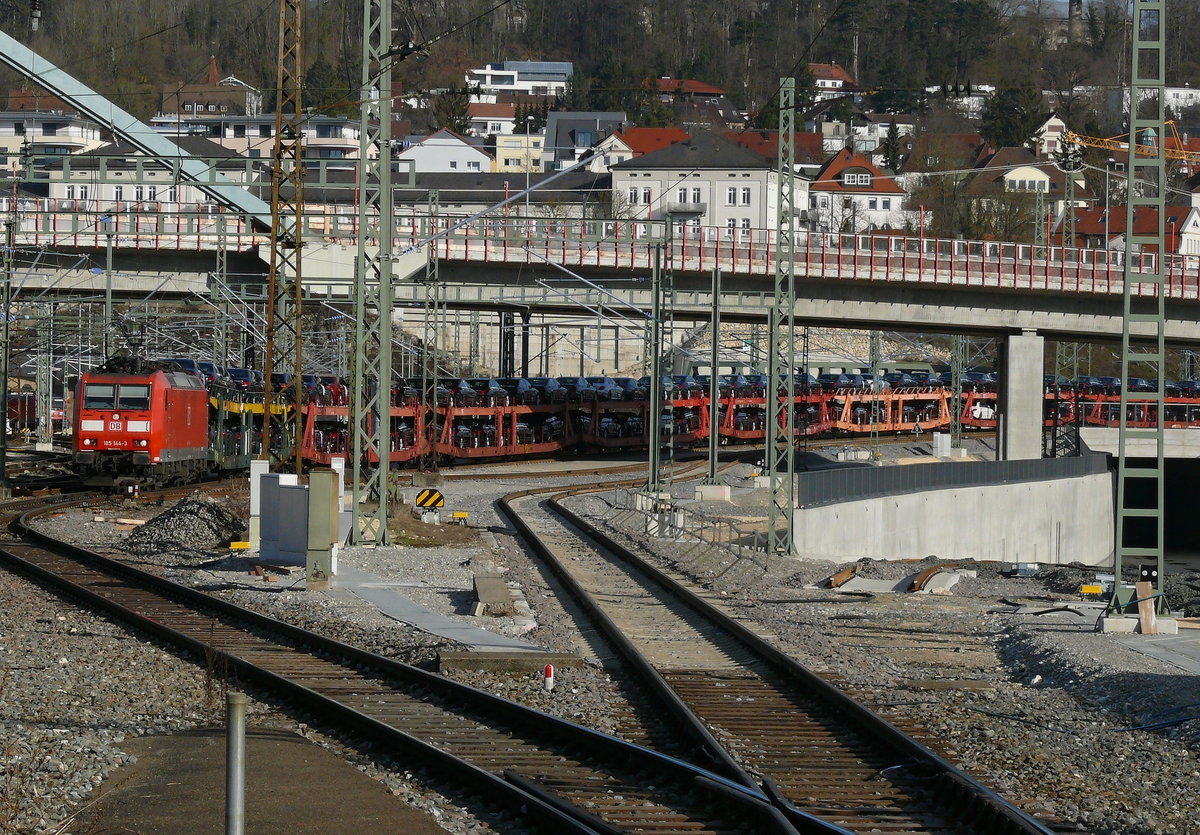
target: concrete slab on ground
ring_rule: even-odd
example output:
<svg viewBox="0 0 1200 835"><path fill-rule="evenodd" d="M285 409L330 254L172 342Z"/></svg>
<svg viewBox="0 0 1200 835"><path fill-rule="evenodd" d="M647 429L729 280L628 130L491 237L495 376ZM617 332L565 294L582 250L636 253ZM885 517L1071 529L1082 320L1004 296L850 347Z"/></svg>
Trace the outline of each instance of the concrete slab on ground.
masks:
<svg viewBox="0 0 1200 835"><path fill-rule="evenodd" d="M1166 635L1112 634L1113 639L1132 649L1170 664L1194 675L1200 675L1200 635L1195 634L1196 630L1184 629L1177 634Z"/></svg>
<svg viewBox="0 0 1200 835"><path fill-rule="evenodd" d="M399 590L403 585L389 583L386 579L346 565L340 565L331 590L327 593L335 596L350 595L370 603L387 616L435 635L459 642L474 652L513 652L550 653L549 649L518 638L511 638L460 621L432 610L404 596Z"/></svg>
<svg viewBox="0 0 1200 835"><path fill-rule="evenodd" d="M333 753L287 730L252 728L247 731L246 748L245 831L257 835L384 835L403 831L407 835L433 835L445 832L430 816L393 796L383 785ZM220 835L225 832L224 804L226 735L223 729L207 729L171 735L130 738L121 747L138 758L136 763L116 770L96 791L98 799L72 831L148 835Z"/></svg>

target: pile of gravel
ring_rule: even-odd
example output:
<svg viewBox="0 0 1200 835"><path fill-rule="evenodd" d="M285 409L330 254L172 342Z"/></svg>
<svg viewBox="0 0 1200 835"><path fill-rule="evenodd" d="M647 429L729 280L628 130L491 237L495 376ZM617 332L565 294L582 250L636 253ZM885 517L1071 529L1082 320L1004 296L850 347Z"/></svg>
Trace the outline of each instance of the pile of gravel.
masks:
<svg viewBox="0 0 1200 835"><path fill-rule="evenodd" d="M129 554L142 557L151 557L172 553L184 558L193 557L210 558L212 549L226 546L244 534L246 527L243 520L217 501L198 493L177 503L172 507L138 527L129 535L122 547Z"/></svg>

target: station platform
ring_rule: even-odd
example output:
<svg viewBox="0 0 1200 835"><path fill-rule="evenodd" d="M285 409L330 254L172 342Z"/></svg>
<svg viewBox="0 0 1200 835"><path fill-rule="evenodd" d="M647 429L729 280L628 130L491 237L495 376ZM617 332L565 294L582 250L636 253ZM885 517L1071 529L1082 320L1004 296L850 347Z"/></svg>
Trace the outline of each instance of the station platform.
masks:
<svg viewBox="0 0 1200 835"><path fill-rule="evenodd" d="M393 795L384 785L324 748L288 730L249 725L246 740L245 831L259 835L390 835L399 831L411 835L433 835L446 832L431 816ZM222 835L225 831L225 730L215 729L128 739L121 746L138 758L135 764L116 770L97 790L97 800L85 809L73 831L105 835L180 835Z"/></svg>

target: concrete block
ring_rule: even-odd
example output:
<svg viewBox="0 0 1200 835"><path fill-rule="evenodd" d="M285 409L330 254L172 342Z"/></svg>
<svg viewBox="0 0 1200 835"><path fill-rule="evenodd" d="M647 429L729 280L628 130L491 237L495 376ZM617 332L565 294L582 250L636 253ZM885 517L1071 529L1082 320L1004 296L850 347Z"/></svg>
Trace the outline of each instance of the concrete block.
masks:
<svg viewBox="0 0 1200 835"><path fill-rule="evenodd" d="M1173 618L1163 618L1161 617L1156 619L1156 626L1157 634L1162 635L1176 635L1179 631L1179 624L1177 620Z"/></svg>
<svg viewBox="0 0 1200 835"><path fill-rule="evenodd" d="M476 616L483 614L494 616L507 616L515 613L515 606L508 587L501 574L485 573L473 575L473 584L478 603L475 609Z"/></svg>
<svg viewBox="0 0 1200 835"><path fill-rule="evenodd" d="M1137 617L1123 616L1117 616L1107 616L1102 619L1101 626L1101 631L1105 633L1126 633L1128 634L1136 632L1137 624Z"/></svg>
<svg viewBox="0 0 1200 835"><path fill-rule="evenodd" d="M753 486L756 488L771 488L771 480L769 476L760 475L753 478Z"/></svg>
<svg viewBox="0 0 1200 835"><path fill-rule="evenodd" d="M444 480L441 474L436 472L414 472L412 476L412 485L415 487L439 487L443 485Z"/></svg>
<svg viewBox="0 0 1200 835"><path fill-rule="evenodd" d="M697 485L695 489L695 499L703 501L729 501L731 497L731 487L724 485Z"/></svg>
<svg viewBox="0 0 1200 835"><path fill-rule="evenodd" d="M933 455L940 458L949 457L951 448L951 438L948 433L936 432L932 435L933 441Z"/></svg>

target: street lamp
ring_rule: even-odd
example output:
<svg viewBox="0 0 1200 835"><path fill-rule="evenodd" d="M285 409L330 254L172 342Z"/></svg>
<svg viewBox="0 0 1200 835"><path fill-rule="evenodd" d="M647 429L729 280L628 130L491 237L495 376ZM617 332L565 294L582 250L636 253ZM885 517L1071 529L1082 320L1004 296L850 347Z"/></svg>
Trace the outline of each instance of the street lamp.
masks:
<svg viewBox="0 0 1200 835"><path fill-rule="evenodd" d="M1105 176L1105 201L1104 224L1104 241L1103 248L1107 251L1109 248L1109 227L1110 197L1109 180L1112 169L1116 162L1115 158L1111 157L1106 159ZM1106 255L1106 265L1107 263L1107 253Z"/></svg>

